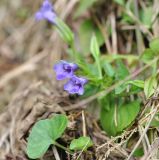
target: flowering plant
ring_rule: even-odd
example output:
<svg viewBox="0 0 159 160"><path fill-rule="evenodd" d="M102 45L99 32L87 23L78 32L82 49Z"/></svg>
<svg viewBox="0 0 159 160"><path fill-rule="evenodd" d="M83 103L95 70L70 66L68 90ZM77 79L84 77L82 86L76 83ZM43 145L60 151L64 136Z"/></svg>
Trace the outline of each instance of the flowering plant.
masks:
<svg viewBox="0 0 159 160"><path fill-rule="evenodd" d="M35 16L37 20L41 20L45 19L49 22L53 24L57 29L64 41L68 44L70 52L70 57L73 61L71 63L65 60L61 60L61 61L55 64L53 68L56 73L57 80L61 80L68 79L68 82L64 86L64 90L70 94L74 94L83 95L83 97L88 97L99 92L103 91L112 85L125 78L130 75L129 71L125 65L122 60L117 58L113 63L108 62L108 60L101 57L98 41L95 34L92 37L90 41L90 51L92 55L93 59L93 63L88 63L82 55L76 50L74 42L74 35L70 28L60 19L57 16L54 10L52 5L49 0L44 0L44 1L40 9ZM101 106L101 114L100 116L101 124L105 131L110 135L115 135L123 131L123 129L130 125L135 118L138 113L140 109L140 105L139 100L132 102L127 102L130 94L136 94L143 89L143 81L137 81L141 85L136 85L135 81L130 81L133 83L129 83L129 81L118 86L107 95L101 95L97 98L100 106ZM123 109L126 104L131 107L126 107L132 109L133 105L133 115L130 117L126 117L128 118L122 126L120 126L120 119L117 121L120 127L116 126L115 122L111 123L111 124L106 122L113 117L114 110L118 110L119 115L118 118L121 116L125 116L127 111ZM129 93L124 94L128 87L129 89ZM118 105L121 107L117 108L114 106Z"/></svg>
<svg viewBox="0 0 159 160"><path fill-rule="evenodd" d="M98 38L96 33L92 34L92 38L90 40L89 52L91 53L91 64L87 61L82 53L76 49L75 44L74 34L71 30L57 15L54 10L52 5L49 0L44 0L43 4L39 10L35 15L36 20L46 20L53 25L54 25L57 30L64 41L68 44L69 50L69 61L62 60L53 65L53 70L55 71L57 80L62 80L67 79L67 81L63 88L70 94L76 94L81 96L81 98L86 98L91 96L92 99L96 100L97 104L100 108L100 115L99 117L101 126L106 132L108 136L115 136L121 133L125 129L132 125L140 110L141 98L137 95L143 90L148 99L154 92L154 90L157 86L156 73L146 81L133 78L139 73L137 72L132 73L134 74L130 74L130 70L128 69L129 63L127 61L129 58L129 56L122 56L117 54L109 56L110 55L103 56L101 52ZM141 56L130 60L136 60L140 59L145 63L150 63L149 67L153 67L154 73L157 71L156 64L158 59L156 59L152 62L149 61L149 53L147 54L147 50ZM150 50L155 54L159 51L159 47L156 47L159 41L158 39L151 42L149 50ZM125 60L128 64L125 66ZM153 85L150 83L153 82Z"/></svg>

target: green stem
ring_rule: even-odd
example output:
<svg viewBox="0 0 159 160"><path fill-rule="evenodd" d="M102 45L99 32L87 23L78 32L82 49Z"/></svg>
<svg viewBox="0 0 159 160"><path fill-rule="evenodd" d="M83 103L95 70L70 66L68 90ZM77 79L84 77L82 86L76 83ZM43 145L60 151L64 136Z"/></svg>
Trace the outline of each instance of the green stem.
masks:
<svg viewBox="0 0 159 160"><path fill-rule="evenodd" d="M78 55L76 50L75 47L74 40L70 45L70 46L72 50L73 55L72 55L76 62L78 61Z"/></svg>
<svg viewBox="0 0 159 160"><path fill-rule="evenodd" d="M99 77L101 80L103 78L102 73L101 67L99 59L99 57L95 57L96 64L98 69Z"/></svg>
<svg viewBox="0 0 159 160"><path fill-rule="evenodd" d="M71 154L73 154L73 152L67 148L57 142L55 142L54 145L66 151Z"/></svg>
<svg viewBox="0 0 159 160"><path fill-rule="evenodd" d="M99 62L98 60L97 65L99 73L99 76L101 80L103 78L102 73L101 67Z"/></svg>

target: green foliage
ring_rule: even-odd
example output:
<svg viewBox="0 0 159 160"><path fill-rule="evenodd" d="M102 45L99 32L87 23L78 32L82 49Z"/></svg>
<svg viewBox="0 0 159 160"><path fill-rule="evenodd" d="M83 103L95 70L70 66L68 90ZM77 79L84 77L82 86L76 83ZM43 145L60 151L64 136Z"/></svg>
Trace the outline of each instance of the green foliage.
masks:
<svg viewBox="0 0 159 160"><path fill-rule="evenodd" d="M94 35L93 34L91 41L90 50L93 56L96 60L100 60L99 59L100 52L99 47L96 36Z"/></svg>
<svg viewBox="0 0 159 160"><path fill-rule="evenodd" d="M145 49L141 56L141 60L146 63L149 63L149 61L153 60L155 56L155 53L149 48L147 49Z"/></svg>
<svg viewBox="0 0 159 160"><path fill-rule="evenodd" d="M100 57L100 52L99 47L96 36L94 34L91 40L90 49L90 50L96 62L96 63L98 70L99 77L101 80L102 76L102 72L100 62L99 55Z"/></svg>
<svg viewBox="0 0 159 160"><path fill-rule="evenodd" d="M145 81L144 86L144 91L146 98L148 98L154 93L157 86L157 81L156 76L152 76L150 77Z"/></svg>
<svg viewBox="0 0 159 160"><path fill-rule="evenodd" d="M159 127L159 113L156 113L156 114L152 121L150 125L152 127Z"/></svg>
<svg viewBox="0 0 159 160"><path fill-rule="evenodd" d="M56 18L56 25L55 25L57 30L64 41L70 45L72 45L72 44L74 40L74 35L70 28L60 19L58 18Z"/></svg>
<svg viewBox="0 0 159 160"><path fill-rule="evenodd" d="M75 14L75 17L78 17L79 16L92 6L97 0L80 0L79 5Z"/></svg>
<svg viewBox="0 0 159 160"><path fill-rule="evenodd" d="M125 4L125 0L113 0L120 5L124 6Z"/></svg>
<svg viewBox="0 0 159 160"><path fill-rule="evenodd" d="M101 94L96 101L101 108L100 117L101 125L109 136L116 136L132 125L140 110L140 103L138 93L143 90L147 99L148 98L153 95L157 86L157 78L154 74L145 81L137 79L135 80L131 79L128 67L133 70L138 66L144 65L140 61L147 63L151 62L159 53L159 37L151 41L148 48L139 56L138 55L106 54L102 55L102 51L106 52L106 46L104 46L104 38L98 27L95 25L91 19L84 20L81 25L79 31L79 39L80 43L79 47L81 50L81 54L76 55L77 51L74 44L74 34L68 26L61 20L57 17L55 26L62 38L69 46L69 52L75 60L80 69L76 71L76 74L86 77L88 79L88 83L85 88L85 94L81 98L92 96L101 91L105 90L109 87L107 95ZM38 158L44 155L50 145L57 145L56 139L60 138L67 126L68 121L66 116L62 115L55 115L53 118L39 121L33 127L28 139L27 153L30 158ZM135 14L135 9L133 1L119 0L112 0L121 6L119 13L116 18L125 23L131 24L135 26L139 24L146 26L148 30L152 28L153 11L151 6L139 7L139 16ZM69 149L76 151L85 151L94 144L90 138L91 137L80 137L80 138L72 140ZM93 5L98 0L80 0L75 16L76 18L83 13ZM138 157L143 155L143 148L139 148L134 152L134 156ZM159 126L158 120L158 116L156 113L155 117L151 123L151 126ZM146 35L147 32L141 28L144 37L140 37L146 45L147 38ZM149 67L153 67L153 73L156 73L157 67L157 61ZM108 40L113 41L111 30L107 35ZM117 83L126 79L128 76L129 80L118 86ZM89 64L85 58L91 53L93 55L89 57ZM136 49L136 44L132 43L132 48L135 48L131 51L137 50ZM137 34L132 34L132 40L136 39ZM119 26L117 24L117 30L123 27L121 23ZM128 38L124 35L121 39L127 40ZM118 46L122 46L124 44L120 42ZM107 23L109 28L112 24ZM140 78L144 79L144 74ZM134 97L134 101L130 100ZM125 31L129 34L130 31ZM106 20L102 18L101 21ZM123 13L119 14L123 11ZM120 40L119 36L118 40Z"/></svg>
<svg viewBox="0 0 159 160"><path fill-rule="evenodd" d="M28 141L27 149L27 153L29 157L30 158L34 159L42 157L48 149L51 144L55 144L55 141L59 138L60 138L67 126L68 121L66 116L64 115L55 115L53 118L44 120L41 120L34 125L29 136Z"/></svg>
<svg viewBox="0 0 159 160"><path fill-rule="evenodd" d="M109 96L105 96L98 98L99 103L102 108L102 110L104 110L109 111L109 110L111 106L111 102L112 96L110 93ZM104 114L103 112L102 114ZM102 111L101 110L101 112L102 112Z"/></svg>
<svg viewBox="0 0 159 160"><path fill-rule="evenodd" d="M124 80L128 75L129 77L129 71L128 70L122 61L118 60L117 63L116 76L116 80ZM126 89L126 85L123 84L115 88L115 94L119 94L125 90Z"/></svg>
<svg viewBox="0 0 159 160"><path fill-rule="evenodd" d="M114 77L115 73L115 71L111 64L106 62L103 64L102 65L102 66L106 74L111 77Z"/></svg>
<svg viewBox="0 0 159 160"><path fill-rule="evenodd" d="M83 151L81 150L85 151L90 147L94 144L93 143L91 139L89 138L91 137L81 137L77 139L73 139L71 142L70 147L71 150L79 151Z"/></svg>
<svg viewBox="0 0 159 160"><path fill-rule="evenodd" d="M130 84L136 86L140 88L144 88L144 81L140 80L131 80L129 81L128 81L124 84Z"/></svg>
<svg viewBox="0 0 159 160"><path fill-rule="evenodd" d="M85 98L95 94L99 91L100 91L100 87L96 86L92 84L87 84L85 88L85 94L80 98Z"/></svg>
<svg viewBox="0 0 159 160"><path fill-rule="evenodd" d="M88 19L84 21L81 25L79 31L79 38L81 46L81 49L84 54L84 55L88 55L90 50L90 41L93 34L96 36L99 47L100 46L104 43L104 39L100 31L99 30L92 21L93 20Z"/></svg>
<svg viewBox="0 0 159 160"><path fill-rule="evenodd" d="M151 28L152 23L153 11L152 7L145 7L142 11L141 9L140 16L141 21L147 28Z"/></svg>
<svg viewBox="0 0 159 160"><path fill-rule="evenodd" d="M121 80L125 78L129 75L129 72L127 68L122 61L118 60L116 64L117 64L116 78L117 80Z"/></svg>
<svg viewBox="0 0 159 160"><path fill-rule="evenodd" d="M142 157L144 155L144 151L143 148L138 148L134 151L133 156L136 157Z"/></svg>
<svg viewBox="0 0 159 160"><path fill-rule="evenodd" d="M128 63L131 63L139 60L139 57L135 55L126 55L114 54L110 54L112 55L107 55L101 56L101 60L102 64L106 63L104 62L111 63L117 60L127 60Z"/></svg>
<svg viewBox="0 0 159 160"><path fill-rule="evenodd" d="M159 38L155 38L157 39L153 39L150 43L150 48L157 56L159 53Z"/></svg>
<svg viewBox="0 0 159 160"><path fill-rule="evenodd" d="M142 57L140 57L143 62L148 63L152 60L157 56L159 55L159 38L155 38L157 39L153 39L150 43L149 48L145 49L141 56Z"/></svg>
<svg viewBox="0 0 159 160"><path fill-rule="evenodd" d="M110 102L110 103L103 104L102 108L101 109L100 121L103 128L109 136L115 136L120 133L132 123L135 119L140 110L140 103L139 101L135 101L127 103L122 103L119 105L115 104L116 99L115 101L113 98ZM108 110L104 108L109 108L109 110ZM106 105L111 105L109 106L104 106Z"/></svg>

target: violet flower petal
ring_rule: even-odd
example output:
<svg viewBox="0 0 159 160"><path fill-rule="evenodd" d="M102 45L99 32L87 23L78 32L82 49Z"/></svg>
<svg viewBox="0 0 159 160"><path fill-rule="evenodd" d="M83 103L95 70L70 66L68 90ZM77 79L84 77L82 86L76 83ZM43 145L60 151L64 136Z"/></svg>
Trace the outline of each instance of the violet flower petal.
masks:
<svg viewBox="0 0 159 160"><path fill-rule="evenodd" d="M74 75L64 86L64 90L70 93L71 94L75 94L75 93L79 95L83 95L84 93L84 86L87 81L85 78L78 77Z"/></svg>
<svg viewBox="0 0 159 160"><path fill-rule="evenodd" d="M42 11L46 11L51 10L49 11L53 10L53 8L52 3L48 0L44 0L44 1L40 9Z"/></svg>
<svg viewBox="0 0 159 160"><path fill-rule="evenodd" d="M44 18L43 14L39 11L35 14L35 19L38 21L45 19Z"/></svg>
<svg viewBox="0 0 159 160"><path fill-rule="evenodd" d="M82 86L78 91L78 92L79 95L83 95L84 93L84 88Z"/></svg>
<svg viewBox="0 0 159 160"><path fill-rule="evenodd" d="M54 67L54 69L56 73L56 79L58 80L62 80L66 78L67 78L67 76L64 71L63 68L63 64L59 63L60 64L55 64Z"/></svg>
<svg viewBox="0 0 159 160"><path fill-rule="evenodd" d="M56 14L54 12L50 11L47 11L43 13L44 18L46 19L50 22L55 24L55 22Z"/></svg>
<svg viewBox="0 0 159 160"><path fill-rule="evenodd" d="M44 1L41 7L37 13L35 15L35 19L39 21L40 20L41 20L45 19L54 24L57 22L55 22L56 14L53 9L53 7L50 1L48 0L44 0Z"/></svg>
<svg viewBox="0 0 159 160"><path fill-rule="evenodd" d="M54 69L56 73L56 76L57 80L63 80L63 79L72 77L74 75L74 71L79 67L77 65L73 63L69 63L65 61L61 60L60 62L54 65Z"/></svg>

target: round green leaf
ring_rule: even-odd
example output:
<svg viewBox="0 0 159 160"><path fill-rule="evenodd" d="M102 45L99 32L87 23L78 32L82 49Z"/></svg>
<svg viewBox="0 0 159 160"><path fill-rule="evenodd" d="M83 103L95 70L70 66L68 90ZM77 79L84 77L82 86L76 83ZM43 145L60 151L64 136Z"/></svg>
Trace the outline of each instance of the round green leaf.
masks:
<svg viewBox="0 0 159 160"><path fill-rule="evenodd" d="M91 139L89 138L91 137L80 137L80 138L72 140L70 145L70 149L73 150L86 150L93 145L93 143Z"/></svg>
<svg viewBox="0 0 159 160"><path fill-rule="evenodd" d="M51 131L52 135L51 135L53 139L54 140L55 140L61 137L61 136L65 130L67 126L68 122L67 116L63 115L58 115L54 116L50 121L51 125Z"/></svg>
<svg viewBox="0 0 159 160"><path fill-rule="evenodd" d="M54 144L56 139L60 137L66 128L67 126L68 121L66 116L64 115L55 115L53 118L44 120L41 120L34 125L29 136L28 141L27 150L27 154L29 157L30 158L35 159L40 157L44 155L44 154L47 150L51 144Z"/></svg>

